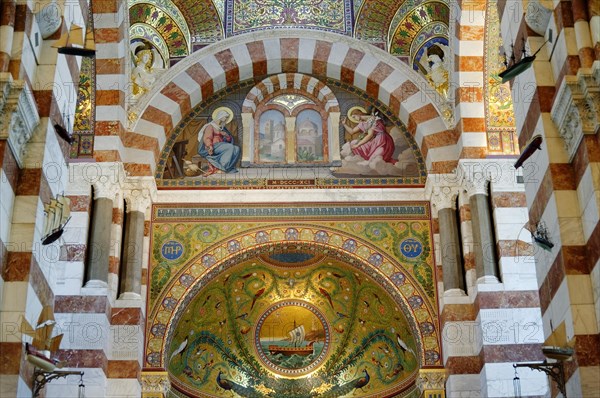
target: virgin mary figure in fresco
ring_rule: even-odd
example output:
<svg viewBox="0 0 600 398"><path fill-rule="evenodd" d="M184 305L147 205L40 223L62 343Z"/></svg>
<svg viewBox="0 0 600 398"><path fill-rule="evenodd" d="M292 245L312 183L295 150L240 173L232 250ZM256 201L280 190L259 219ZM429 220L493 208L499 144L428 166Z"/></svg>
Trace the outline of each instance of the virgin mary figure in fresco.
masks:
<svg viewBox="0 0 600 398"><path fill-rule="evenodd" d="M199 146L198 147L198 153L208 161L209 165L208 170L204 172L203 176L208 176L217 173L234 173L238 171L236 165L241 154L240 147L234 144L233 136L225 126L233 119L233 112L228 107L220 107L215 110L212 115L213 120L209 123L202 127L198 135Z"/></svg>

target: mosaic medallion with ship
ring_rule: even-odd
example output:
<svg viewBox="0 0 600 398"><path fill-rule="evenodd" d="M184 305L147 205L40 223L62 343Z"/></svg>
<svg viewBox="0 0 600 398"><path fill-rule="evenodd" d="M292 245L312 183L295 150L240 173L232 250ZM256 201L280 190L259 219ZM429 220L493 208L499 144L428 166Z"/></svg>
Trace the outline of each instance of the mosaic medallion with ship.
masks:
<svg viewBox="0 0 600 398"><path fill-rule="evenodd" d="M299 376L310 372L317 368L326 356L330 341L330 334L329 327L324 317L314 305L301 301L283 301L272 306L258 319L255 335L255 346L260 359L269 368L279 374L287 376Z"/></svg>

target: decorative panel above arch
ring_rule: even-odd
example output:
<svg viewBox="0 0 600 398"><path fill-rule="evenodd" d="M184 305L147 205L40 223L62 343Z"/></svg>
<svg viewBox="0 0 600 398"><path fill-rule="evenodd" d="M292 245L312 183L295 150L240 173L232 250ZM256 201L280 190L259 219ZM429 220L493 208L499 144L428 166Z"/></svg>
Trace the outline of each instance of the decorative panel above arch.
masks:
<svg viewBox="0 0 600 398"><path fill-rule="evenodd" d="M284 1L272 0L225 0L226 23L225 28L227 37L263 29L296 28L324 30L345 35L352 35L352 0L288 0Z"/></svg>
<svg viewBox="0 0 600 398"><path fill-rule="evenodd" d="M429 208L425 202L386 202L352 206L322 203L285 205L229 205L200 206L158 205L154 207L151 228L152 252L149 267L149 300L144 367L168 369L172 384L183 396L221 396L230 390L242 396L279 397L286 391L294 390L297 397L327 396L338 397L353 393L371 397L412 394L416 391L415 381L419 367L440 366L441 359Z"/></svg>
<svg viewBox="0 0 600 398"><path fill-rule="evenodd" d="M414 57L416 53L411 54L410 48L414 46L413 42L417 40L417 49L421 48L429 39L437 37L442 37L448 40L449 9L447 4L441 1L426 1L414 6L408 2L399 8L395 15L389 30L389 52L394 55L399 56L411 56L410 62L415 62Z"/></svg>
<svg viewBox="0 0 600 398"><path fill-rule="evenodd" d="M186 25L176 19L166 11L152 4L146 3L136 3L129 8L130 27L130 32L133 38L144 38L157 45L157 49L164 46L160 43L165 43L170 57L181 57L189 54L190 47L189 43L190 39ZM155 37L157 34L161 38Z"/></svg>
<svg viewBox="0 0 600 398"><path fill-rule="evenodd" d="M399 120L380 101L370 101L369 97L355 88L333 81L323 82L313 77L296 73L272 75L257 84L251 81L228 87L190 111L173 130L160 156L156 176L158 186L164 188L198 188L202 189L229 188L260 189L264 188L377 187L422 186L425 182L427 174L424 160L414 139ZM262 113L270 108L280 110L282 120L274 124L288 131L295 131L297 112L302 109L313 109L321 114L322 158L305 161L304 151L298 147L301 138L290 140L287 134L281 135L281 151L287 146L277 159L260 158ZM230 109L233 115L224 127L231 137L232 152L240 152L239 158L231 160L235 165L235 171L230 166L227 172L211 172L211 166L220 167L201 150L206 125L212 122L216 109ZM358 132L350 133L343 128L340 122L348 118L347 113L357 106L365 110L374 109L382 120L385 130L378 133L390 138L386 141L373 141L372 148L380 146L386 150L389 158L368 153L354 152L351 147L365 135ZM272 103L277 97L291 93L300 94L312 103L301 106L289 113L284 105ZM348 119L346 123L352 127L358 125Z"/></svg>

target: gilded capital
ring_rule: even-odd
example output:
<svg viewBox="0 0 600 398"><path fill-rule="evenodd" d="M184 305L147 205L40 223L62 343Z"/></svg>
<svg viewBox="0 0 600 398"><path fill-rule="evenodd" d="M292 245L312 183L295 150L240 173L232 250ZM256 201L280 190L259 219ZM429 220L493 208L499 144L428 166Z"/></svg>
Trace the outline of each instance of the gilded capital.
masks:
<svg viewBox="0 0 600 398"><path fill-rule="evenodd" d="M419 369L419 374L416 380L416 384L421 392L421 397L428 397L434 393L433 396L444 398L445 396L445 383L447 379L447 373L446 369L440 368L431 368Z"/></svg>
<svg viewBox="0 0 600 398"><path fill-rule="evenodd" d="M165 371L150 371L146 372L141 372L142 398L165 398L170 386L170 384L168 377L168 373Z"/></svg>

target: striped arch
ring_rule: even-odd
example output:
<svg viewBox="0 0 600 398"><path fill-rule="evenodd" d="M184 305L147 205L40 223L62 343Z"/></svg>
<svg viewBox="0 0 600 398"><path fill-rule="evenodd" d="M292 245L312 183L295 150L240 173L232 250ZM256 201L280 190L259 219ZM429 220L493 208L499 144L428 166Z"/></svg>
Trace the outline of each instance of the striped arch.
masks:
<svg viewBox="0 0 600 398"><path fill-rule="evenodd" d="M457 137L452 129L447 127L432 96L432 89L421 77L402 62L381 50L352 38L331 33L291 30L279 32L263 32L237 36L207 47L187 57L159 78L163 85L158 84L142 98L131 114L139 115L133 122L133 130L127 133L132 137L124 140L124 145L136 148L125 152L125 162L131 164L130 157L136 160L136 165L127 169L132 174L153 175L160 154L172 129L196 106L228 86L249 80L256 81L271 75L283 73L299 73L313 76L323 80L328 79L354 86L385 106L403 122L414 139L425 159L428 170L435 172L445 172L455 168L458 161Z"/></svg>
<svg viewBox="0 0 600 398"><path fill-rule="evenodd" d="M255 112L258 105L262 100L271 94L283 89L296 89L310 94L321 101L325 103L325 110L329 112L339 112L340 110L338 101L330 88L316 78L298 73L282 73L277 75L271 76L258 83L249 93L244 101L242 108L242 112Z"/></svg>

